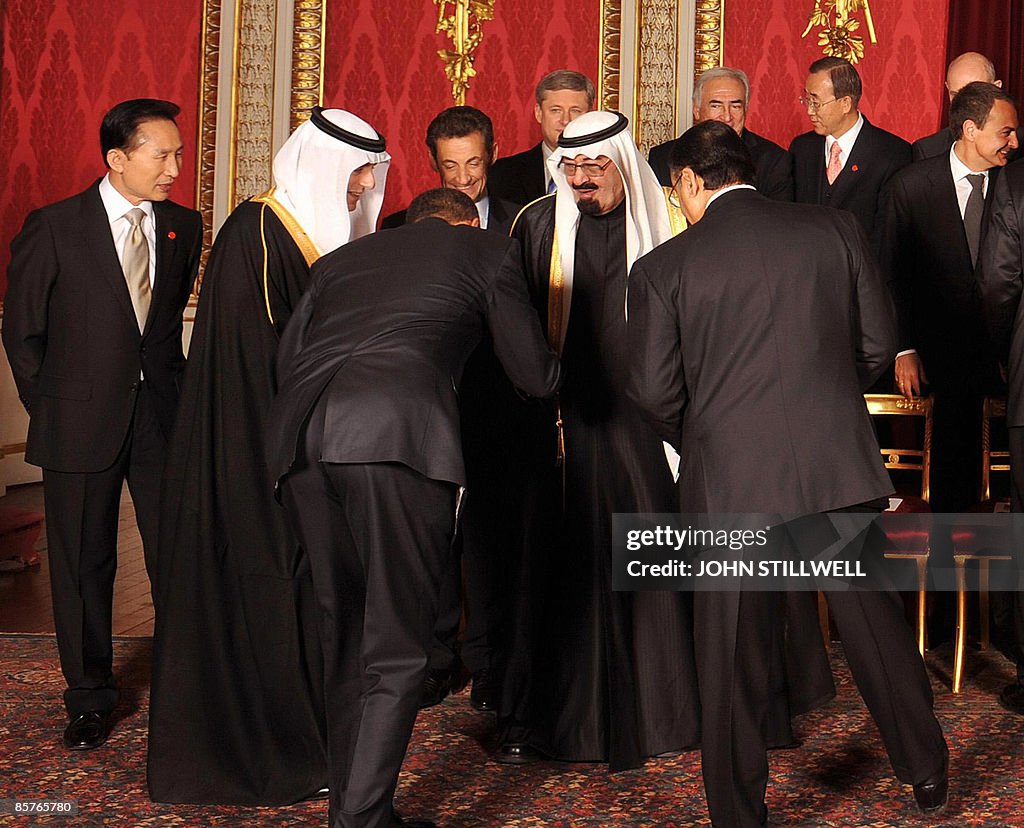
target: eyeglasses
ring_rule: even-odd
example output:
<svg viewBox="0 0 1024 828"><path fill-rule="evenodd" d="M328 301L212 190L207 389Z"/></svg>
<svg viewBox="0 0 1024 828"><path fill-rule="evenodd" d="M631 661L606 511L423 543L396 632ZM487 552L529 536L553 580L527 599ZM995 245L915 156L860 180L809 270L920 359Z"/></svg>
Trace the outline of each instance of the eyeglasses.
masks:
<svg viewBox="0 0 1024 828"><path fill-rule="evenodd" d="M576 174L577 170L581 171L587 178L594 179L603 177L608 166L613 162L611 158L603 164L595 162L590 162L576 163L563 158L559 162L559 166L567 178L573 178Z"/></svg>
<svg viewBox="0 0 1024 828"><path fill-rule="evenodd" d="M677 191L677 187L682 177L682 173L680 173L671 184L670 191L668 195L668 200L671 206L678 209L683 209Z"/></svg>
<svg viewBox="0 0 1024 828"><path fill-rule="evenodd" d="M826 101L817 101L806 96L800 96L798 99L799 104L803 107L810 109L811 111L816 112L823 106L837 100L837 98L830 99Z"/></svg>

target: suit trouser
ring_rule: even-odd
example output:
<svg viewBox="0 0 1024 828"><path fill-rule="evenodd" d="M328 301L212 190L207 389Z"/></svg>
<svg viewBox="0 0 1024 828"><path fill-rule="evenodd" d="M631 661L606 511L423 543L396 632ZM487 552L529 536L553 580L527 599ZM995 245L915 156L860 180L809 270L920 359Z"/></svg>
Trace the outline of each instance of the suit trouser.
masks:
<svg viewBox="0 0 1024 828"><path fill-rule="evenodd" d="M500 670L504 665L491 664L496 652L500 652L499 639L503 634L502 625L508 612L508 582L515 563L517 528L512 522L521 515L517 491L510 491L505 479L472 480L463 497L454 564L446 575L441 596L441 610L435 629L429 665L430 669L453 670L459 661L454 650L464 606L467 613L460 660L471 674L497 666Z"/></svg>
<svg viewBox="0 0 1024 828"><path fill-rule="evenodd" d="M311 564L324 662L324 692L327 716L331 828L376 828L392 821L392 799L418 710L443 575L450 563L456 489L453 484L432 480L399 463L345 464L306 462L283 480L283 498ZM307 446L307 457L320 455Z"/></svg>
<svg viewBox="0 0 1024 828"><path fill-rule="evenodd" d="M743 828L766 825L767 814L764 798L768 775L765 735L765 721L772 693L780 692L769 655L779 633L782 602L780 593L752 592L698 592L695 597L695 629L702 710L702 762L706 793L713 824L725 828ZM932 708L933 700L929 680L898 595L895 591L826 592L853 677L878 729L897 777L904 783L917 784L937 774L948 760L945 740Z"/></svg>
<svg viewBox="0 0 1024 828"><path fill-rule="evenodd" d="M92 710L113 711L119 696L113 676L112 629L113 588L117 564L117 543L119 512L123 483L127 479L143 544L147 573L153 577L158 523L160 487L165 455L165 441L146 382L142 382L137 397L133 417L123 445L112 466L100 472L73 473L43 469L48 555L55 626L62 670L68 685L63 698L70 717Z"/></svg>

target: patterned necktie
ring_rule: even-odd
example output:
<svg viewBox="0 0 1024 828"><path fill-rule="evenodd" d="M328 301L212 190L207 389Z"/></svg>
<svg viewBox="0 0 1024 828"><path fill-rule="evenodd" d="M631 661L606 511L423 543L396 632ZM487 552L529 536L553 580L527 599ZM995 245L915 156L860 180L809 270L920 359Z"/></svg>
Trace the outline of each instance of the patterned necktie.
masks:
<svg viewBox="0 0 1024 828"><path fill-rule="evenodd" d="M830 149L830 157L826 172L828 182L830 186L835 182L842 170L842 165L840 160L841 148L837 141L834 141Z"/></svg>
<svg viewBox="0 0 1024 828"><path fill-rule="evenodd" d="M142 209L136 207L128 211L124 216L132 226L125 244L123 255L123 268L140 333L144 330L151 302L151 288L149 274L149 263L150 259L149 244L141 226L146 214Z"/></svg>
<svg viewBox="0 0 1024 828"><path fill-rule="evenodd" d="M547 192L549 194L556 192L557 186L556 182L553 179L548 183Z"/></svg>
<svg viewBox="0 0 1024 828"><path fill-rule="evenodd" d="M971 185L972 189L966 204L963 217L965 231L971 255L972 265L976 264L979 250L983 214L984 210L984 194L983 189L985 177L982 173L966 175L967 179Z"/></svg>

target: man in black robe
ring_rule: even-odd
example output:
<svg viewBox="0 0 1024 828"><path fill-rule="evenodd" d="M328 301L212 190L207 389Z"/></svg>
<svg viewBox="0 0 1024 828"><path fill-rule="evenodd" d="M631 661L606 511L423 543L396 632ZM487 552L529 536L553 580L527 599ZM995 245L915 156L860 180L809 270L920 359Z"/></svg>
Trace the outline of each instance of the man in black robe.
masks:
<svg viewBox="0 0 1024 828"><path fill-rule="evenodd" d="M161 514L159 586L154 646L148 770L151 795L156 801L280 806L314 794L326 785L320 657L308 563L290 532L266 471L263 447L264 420L276 387L274 365L279 337L308 283L310 266L320 255L373 230L381 207L388 160L383 139L367 123L343 110L315 110L311 121L299 126L274 158L275 188L238 206L219 232L205 272L176 427L170 444Z"/></svg>
<svg viewBox="0 0 1024 828"><path fill-rule="evenodd" d="M647 756L682 748L697 742L696 692L687 601L676 592L615 593L611 587L611 524L613 512L662 512L674 509L673 483L663 446L625 396L627 362L624 308L628 267L635 259L672 235L667 197L626 130L627 120L618 113L591 111L566 126L548 166L558 191L526 207L511 232L522 244L524 264L535 305L566 370L566 384L555 405L541 421L531 448L533 457L522 546L530 558L521 562L518 581L509 585L516 593L520 646L511 654L499 711L506 725L505 738L495 759L513 764L533 760L538 751L559 759L610 762L612 769L635 767Z"/></svg>

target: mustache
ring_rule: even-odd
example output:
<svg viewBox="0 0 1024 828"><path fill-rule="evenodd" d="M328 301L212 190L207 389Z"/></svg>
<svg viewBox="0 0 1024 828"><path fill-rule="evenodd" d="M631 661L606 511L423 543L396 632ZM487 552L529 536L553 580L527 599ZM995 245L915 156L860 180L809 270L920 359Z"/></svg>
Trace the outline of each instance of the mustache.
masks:
<svg viewBox="0 0 1024 828"><path fill-rule="evenodd" d="M588 181L578 185L574 184L571 185L573 189L578 191L587 190L594 190L598 189L597 185L592 182Z"/></svg>

